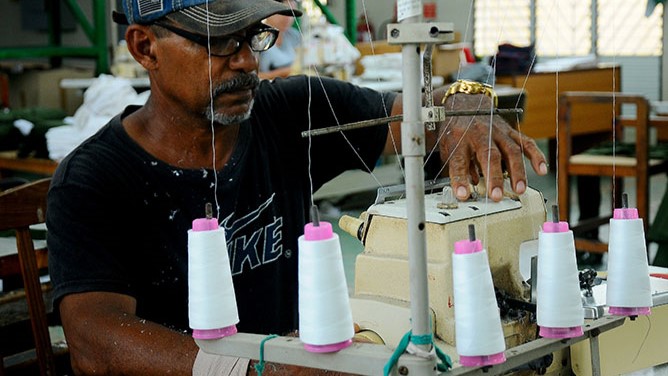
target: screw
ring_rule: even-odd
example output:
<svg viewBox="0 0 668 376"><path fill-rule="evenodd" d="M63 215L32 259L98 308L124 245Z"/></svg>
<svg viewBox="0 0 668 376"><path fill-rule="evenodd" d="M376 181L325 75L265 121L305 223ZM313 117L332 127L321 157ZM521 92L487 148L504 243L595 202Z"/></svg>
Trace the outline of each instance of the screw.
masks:
<svg viewBox="0 0 668 376"><path fill-rule="evenodd" d="M409 371L407 367L405 366L400 366L398 369L399 374L402 375L408 375L409 373Z"/></svg>
<svg viewBox="0 0 668 376"><path fill-rule="evenodd" d="M398 38L400 34L400 31L399 30L395 28L396 29L392 29L390 33L391 37L396 38Z"/></svg>

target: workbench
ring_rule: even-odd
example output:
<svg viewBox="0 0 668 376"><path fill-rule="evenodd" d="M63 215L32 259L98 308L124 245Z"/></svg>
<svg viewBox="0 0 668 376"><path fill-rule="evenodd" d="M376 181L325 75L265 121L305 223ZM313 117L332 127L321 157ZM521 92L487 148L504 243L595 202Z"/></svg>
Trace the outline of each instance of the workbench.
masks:
<svg viewBox="0 0 668 376"><path fill-rule="evenodd" d="M54 173L58 163L52 160L46 159L27 157L29 158L17 158L17 151L5 151L0 153L0 179L5 173L5 171L21 172L35 174L50 176Z"/></svg>

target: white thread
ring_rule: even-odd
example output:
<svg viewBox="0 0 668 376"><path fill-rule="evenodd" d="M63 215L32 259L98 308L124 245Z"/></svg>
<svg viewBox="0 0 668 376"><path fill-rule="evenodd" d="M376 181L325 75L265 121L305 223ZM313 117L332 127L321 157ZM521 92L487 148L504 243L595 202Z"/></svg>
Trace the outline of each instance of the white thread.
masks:
<svg viewBox="0 0 668 376"><path fill-rule="evenodd" d="M606 296L607 305L613 307L652 307L651 287L643 223L643 219L610 219L608 265L608 272Z"/></svg>
<svg viewBox="0 0 668 376"><path fill-rule="evenodd" d="M329 345L346 341L354 337L354 326L351 312L338 234L333 234L332 238L324 240L306 240L303 235L299 237L299 330L300 338L305 344L314 345Z"/></svg>
<svg viewBox="0 0 668 376"><path fill-rule="evenodd" d="M541 231L539 235L538 266L537 297L537 325L552 328L568 328L584 325L584 312L579 284L579 279L575 251L573 232L569 230L568 232L559 232L549 233Z"/></svg>
<svg viewBox="0 0 668 376"><path fill-rule="evenodd" d="M206 11L207 44L208 66L209 95L210 105L209 107L211 120L210 121L210 127L212 136L211 140L212 154L212 168L214 176L214 182L213 193L216 209L216 218L220 219L220 206L217 193L218 185L218 172L216 168L216 158L215 135L215 113L214 109L213 86L212 60L210 50L211 52L211 40L208 1L205 5Z"/></svg>
<svg viewBox="0 0 668 376"><path fill-rule="evenodd" d="M237 324L239 320L226 242L224 228L208 231L188 231L188 254L189 312L190 328L195 329L215 329L227 327Z"/></svg>
<svg viewBox="0 0 668 376"><path fill-rule="evenodd" d="M505 351L505 342L491 274L486 250L468 254L452 254L453 270L456 348L459 355L468 356L480 356L497 354Z"/></svg>
<svg viewBox="0 0 668 376"><path fill-rule="evenodd" d="M413 344L413 342L409 342L406 348L406 352L412 355L414 355L421 358L428 359L435 359L438 357L437 356L434 345L430 347L432 348L428 351L422 349L417 345Z"/></svg>

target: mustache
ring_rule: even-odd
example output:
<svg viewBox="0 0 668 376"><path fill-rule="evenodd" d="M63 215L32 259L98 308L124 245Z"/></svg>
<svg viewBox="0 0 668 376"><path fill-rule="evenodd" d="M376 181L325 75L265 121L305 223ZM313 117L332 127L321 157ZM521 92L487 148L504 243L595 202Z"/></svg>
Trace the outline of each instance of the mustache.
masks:
<svg viewBox="0 0 668 376"><path fill-rule="evenodd" d="M241 73L236 76L228 80L221 83L213 89L213 95L214 97L219 95L225 93L243 90L255 90L259 86L260 80L257 74L251 73Z"/></svg>

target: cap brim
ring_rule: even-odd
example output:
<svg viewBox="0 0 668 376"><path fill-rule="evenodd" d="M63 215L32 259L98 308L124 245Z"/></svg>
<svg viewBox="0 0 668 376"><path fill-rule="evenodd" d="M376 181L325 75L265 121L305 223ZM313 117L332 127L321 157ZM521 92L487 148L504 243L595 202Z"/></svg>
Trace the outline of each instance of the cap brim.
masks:
<svg viewBox="0 0 668 376"><path fill-rule="evenodd" d="M125 14L114 10L113 12L112 10L112 19L115 23L125 25L129 25L128 19L127 18Z"/></svg>
<svg viewBox="0 0 668 376"><path fill-rule="evenodd" d="M170 14L165 17L182 26L189 31L204 35L220 36L232 34L253 25L274 14L297 17L301 16L302 12L285 5L280 2L273 0L218 0L210 3L191 7Z"/></svg>

